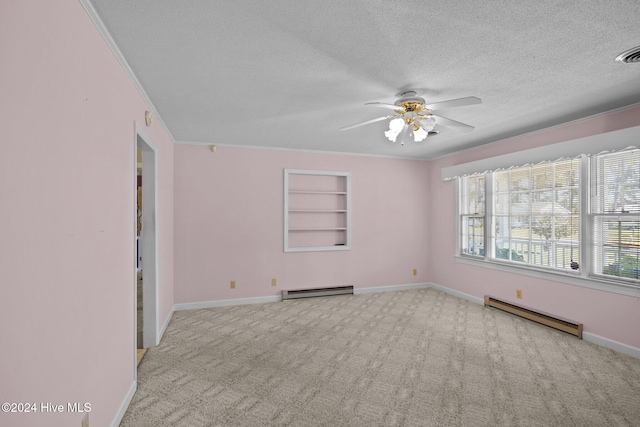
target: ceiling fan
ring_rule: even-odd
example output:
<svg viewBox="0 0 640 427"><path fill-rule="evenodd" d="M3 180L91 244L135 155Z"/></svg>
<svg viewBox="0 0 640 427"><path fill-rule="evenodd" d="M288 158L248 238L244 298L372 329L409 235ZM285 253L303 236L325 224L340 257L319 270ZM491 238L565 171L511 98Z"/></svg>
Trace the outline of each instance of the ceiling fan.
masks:
<svg viewBox="0 0 640 427"><path fill-rule="evenodd" d="M417 96L416 91L406 91L401 93L399 98L392 104L380 102L371 102L365 104L394 110L394 114L384 116L340 128L340 130L347 130L384 120L390 119L389 130L385 131L385 135L391 142L396 142L398 136L401 135L400 143L404 146L404 139L408 133L417 142L423 141L428 136L433 136L440 133L433 128L437 125L454 128L462 132L468 132L475 130L473 126L450 119L433 112L435 110L470 105L479 104L483 101L476 97L467 97L427 104L424 98Z"/></svg>

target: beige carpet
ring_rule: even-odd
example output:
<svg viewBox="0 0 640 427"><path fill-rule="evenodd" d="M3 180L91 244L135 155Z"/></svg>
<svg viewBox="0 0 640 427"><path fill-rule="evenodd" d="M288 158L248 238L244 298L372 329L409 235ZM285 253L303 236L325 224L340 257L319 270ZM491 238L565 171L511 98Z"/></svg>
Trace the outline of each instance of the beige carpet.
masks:
<svg viewBox="0 0 640 427"><path fill-rule="evenodd" d="M120 426L565 426L640 426L640 359L620 354L547 327L431 289L317 298L274 303L176 312L159 347L150 349L138 369L139 388Z"/></svg>

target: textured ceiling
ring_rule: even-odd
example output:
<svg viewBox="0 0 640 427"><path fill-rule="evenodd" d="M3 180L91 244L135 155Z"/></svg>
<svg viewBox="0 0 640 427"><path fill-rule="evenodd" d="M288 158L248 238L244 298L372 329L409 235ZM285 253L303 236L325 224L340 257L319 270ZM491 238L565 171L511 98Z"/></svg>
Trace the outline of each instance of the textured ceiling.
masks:
<svg viewBox="0 0 640 427"><path fill-rule="evenodd" d="M581 1L545 0L530 1L464 0L447 1L329 0L234 0L90 0L94 8L177 142L329 151L415 158L431 158L640 102L640 65L614 62L616 55L640 44L640 2L633 0ZM392 144L384 137L385 121L345 131L338 128L388 114L386 110L363 104L375 101L393 103L398 92L413 88L430 103L467 96L481 97L483 104L438 111L444 116L476 126L475 131L465 134L449 129L420 143Z"/></svg>

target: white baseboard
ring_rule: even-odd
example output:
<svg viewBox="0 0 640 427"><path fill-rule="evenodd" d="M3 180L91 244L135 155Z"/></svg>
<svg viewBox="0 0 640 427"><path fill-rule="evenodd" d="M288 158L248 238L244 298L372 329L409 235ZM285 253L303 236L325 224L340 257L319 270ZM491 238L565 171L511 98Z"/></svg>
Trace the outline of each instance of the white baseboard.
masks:
<svg viewBox="0 0 640 427"><path fill-rule="evenodd" d="M200 302L175 304L172 313L176 311L198 309L220 307L239 305L264 303L277 302L283 301L281 295L245 298L238 299L220 300ZM419 283L417 284L396 285L375 287L359 288L354 287L354 294L373 293L379 292L396 291L426 288L430 287L428 283Z"/></svg>
<svg viewBox="0 0 640 427"><path fill-rule="evenodd" d="M175 311L210 308L240 305L276 302L282 301L281 295L277 295L273 296L269 296L235 299L188 303L175 304L173 309Z"/></svg>
<svg viewBox="0 0 640 427"><path fill-rule="evenodd" d="M395 285L372 287L368 287L362 288L358 287L354 287L354 294L363 294L370 293L387 292L394 291L409 290L427 288L431 286L427 283L419 283L415 284Z"/></svg>
<svg viewBox="0 0 640 427"><path fill-rule="evenodd" d="M408 290L428 288L432 288L469 301L477 304L484 305L484 299L430 282L424 283L358 288L354 288L354 294L360 294ZM161 337L168 325L172 315L175 311L208 308L261 303L278 302L283 299L279 294L274 296L270 296L236 299L211 301L203 302L175 304L162 330ZM587 332L583 332L583 338L584 340L640 359L640 349L630 346Z"/></svg>
<svg viewBox="0 0 640 427"><path fill-rule="evenodd" d="M111 427L118 427L120 424L133 398L136 391L137 383L135 379L131 385L129 390L124 399L119 410L111 423Z"/></svg>
<svg viewBox="0 0 640 427"><path fill-rule="evenodd" d="M583 332L583 340L602 346L621 353L635 357L640 359L640 349L612 340L587 332Z"/></svg>
<svg viewBox="0 0 640 427"><path fill-rule="evenodd" d="M449 288L439 285L433 283L429 283L429 287L452 295L469 301L475 303L479 304L484 305L484 298L477 297Z"/></svg>
<svg viewBox="0 0 640 427"><path fill-rule="evenodd" d="M583 332L583 338L584 340L621 353L635 357L640 359L640 349L612 340L587 332ZM430 283L430 287L473 302L480 304L484 304L484 299L472 296L468 294L439 285Z"/></svg>

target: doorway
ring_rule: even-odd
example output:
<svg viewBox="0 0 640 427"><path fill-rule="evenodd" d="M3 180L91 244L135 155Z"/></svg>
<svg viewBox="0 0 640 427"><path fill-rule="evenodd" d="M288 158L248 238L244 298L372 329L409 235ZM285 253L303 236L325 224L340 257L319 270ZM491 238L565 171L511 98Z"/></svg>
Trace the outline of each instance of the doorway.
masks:
<svg viewBox="0 0 640 427"><path fill-rule="evenodd" d="M146 349L157 345L158 317L158 307L157 218L157 148L143 132L136 126L135 138L136 180L136 259L135 325L136 349ZM136 350L136 366L138 362L138 355Z"/></svg>
<svg viewBox="0 0 640 427"><path fill-rule="evenodd" d="M136 185L136 270L137 274L136 287L136 337L137 359L138 366L146 351L143 344L143 332L144 328L143 313L143 291L142 287L143 283L142 252L142 209L143 205L142 198L142 150L136 146L137 155L136 156L137 168Z"/></svg>

